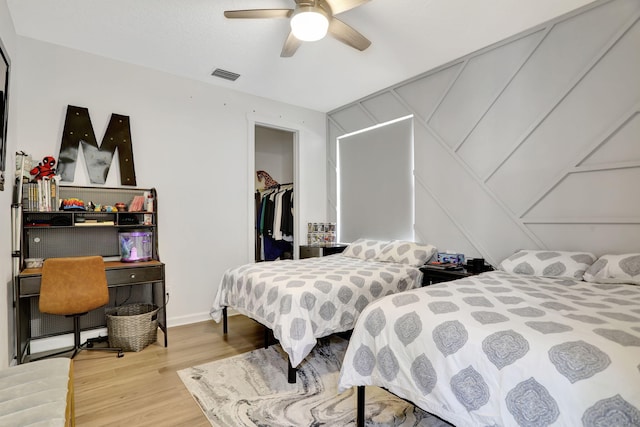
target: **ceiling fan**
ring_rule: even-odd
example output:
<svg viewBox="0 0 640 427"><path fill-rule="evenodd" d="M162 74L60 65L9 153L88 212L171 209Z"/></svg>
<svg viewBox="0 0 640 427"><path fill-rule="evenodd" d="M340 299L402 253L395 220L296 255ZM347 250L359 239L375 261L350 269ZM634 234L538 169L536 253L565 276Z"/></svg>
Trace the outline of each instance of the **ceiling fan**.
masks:
<svg viewBox="0 0 640 427"><path fill-rule="evenodd" d="M223 12L226 18L235 19L284 18L290 18L291 30L285 42L280 57L291 57L304 41L313 41L321 39L328 33L333 37L349 46L362 51L368 48L371 42L352 27L335 17L338 14L350 10L371 0L295 0L296 5L294 9L264 9L232 10Z"/></svg>

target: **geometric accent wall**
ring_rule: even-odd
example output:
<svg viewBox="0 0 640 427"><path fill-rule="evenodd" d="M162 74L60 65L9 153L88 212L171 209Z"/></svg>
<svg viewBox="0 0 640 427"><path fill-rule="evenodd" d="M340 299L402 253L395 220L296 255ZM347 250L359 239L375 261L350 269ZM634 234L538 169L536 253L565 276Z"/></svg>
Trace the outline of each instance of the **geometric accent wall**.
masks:
<svg viewBox="0 0 640 427"><path fill-rule="evenodd" d="M328 113L328 217L335 221L335 139L341 135L411 114L414 118L415 239L434 244L441 250L450 249L465 253L468 257L483 256L494 265L518 249L588 250L598 254L640 251L640 0L599 1Z"/></svg>

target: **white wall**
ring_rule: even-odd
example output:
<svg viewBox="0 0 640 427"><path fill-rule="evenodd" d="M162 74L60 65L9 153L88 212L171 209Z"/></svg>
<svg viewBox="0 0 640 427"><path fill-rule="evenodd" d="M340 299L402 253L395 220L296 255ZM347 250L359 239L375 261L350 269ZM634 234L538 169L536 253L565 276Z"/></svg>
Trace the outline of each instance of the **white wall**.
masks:
<svg viewBox="0 0 640 427"><path fill-rule="evenodd" d="M11 222L10 207L12 200L12 193L11 188L14 157L16 146L15 138L16 132L16 101L18 93L13 75L10 79L9 96L9 119L6 151L7 155L5 178L5 191L0 192L0 282L2 289L0 300L0 367L7 366L10 362L13 345L13 312L11 308L13 299L12 283L11 232ZM13 66L15 62L16 38L15 30L11 21L8 8L5 0L0 0L0 37Z"/></svg>
<svg viewBox="0 0 640 427"><path fill-rule="evenodd" d="M330 209L335 206L335 139L341 135L409 114L414 116L416 235L418 240L434 244L441 250L456 250L470 257L482 256L495 265L518 249L587 250L597 254L638 252L640 237L640 193L637 187L640 177L640 145L637 140L640 118L640 0L601 0L583 8L441 66L414 78L328 113L329 141L328 152L328 197ZM335 208L328 215L335 218Z"/></svg>
<svg viewBox="0 0 640 427"><path fill-rule="evenodd" d="M305 194L325 194L326 114L264 99L29 39L17 37L17 54L13 74L20 94L13 128L15 141L9 152L24 150L37 160L47 155L58 156L67 104L88 108L97 138L100 142L111 114L119 113L130 117L138 187L154 187L158 190L159 246L161 260L166 263L166 279L172 293L167 315L169 326L208 319L208 311L220 278L226 269L253 260L253 229L249 229L254 187L247 159L254 156L248 153L249 140L256 118L262 123L299 129L299 163L298 188L300 225L326 213L326 200ZM7 225L3 225L1 261L6 280L10 280ZM120 186L117 168L112 166L105 186ZM86 175L77 167L74 185L91 185ZM9 200L5 191L0 215L4 218L8 212ZM297 232L306 236L306 228Z"/></svg>

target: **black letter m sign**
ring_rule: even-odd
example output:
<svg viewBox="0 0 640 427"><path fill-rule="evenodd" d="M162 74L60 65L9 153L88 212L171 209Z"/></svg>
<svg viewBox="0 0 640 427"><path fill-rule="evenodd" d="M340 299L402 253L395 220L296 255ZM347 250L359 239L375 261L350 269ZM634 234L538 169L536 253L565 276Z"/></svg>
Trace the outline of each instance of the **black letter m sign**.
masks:
<svg viewBox="0 0 640 427"><path fill-rule="evenodd" d="M62 181L74 181L75 168L80 145L82 144L83 152L91 183L98 184L104 184L116 150L118 150L121 185L135 186L136 182L130 128L129 117L116 114L112 114L101 145L98 146L87 108L68 105L58 163L58 170Z"/></svg>

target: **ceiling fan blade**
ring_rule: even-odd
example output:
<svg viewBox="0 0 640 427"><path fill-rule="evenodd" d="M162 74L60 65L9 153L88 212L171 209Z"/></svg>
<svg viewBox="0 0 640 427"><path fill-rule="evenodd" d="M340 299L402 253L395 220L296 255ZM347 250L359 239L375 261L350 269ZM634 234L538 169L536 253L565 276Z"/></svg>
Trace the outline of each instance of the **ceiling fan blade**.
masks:
<svg viewBox="0 0 640 427"><path fill-rule="evenodd" d="M371 42L361 34L350 26L341 21L333 16L329 25L328 33L338 40L358 50L362 51L366 49L370 46Z"/></svg>
<svg viewBox="0 0 640 427"><path fill-rule="evenodd" d="M280 57L291 57L297 50L301 46L302 42L298 39L290 32L286 40L281 53Z"/></svg>
<svg viewBox="0 0 640 427"><path fill-rule="evenodd" d="M333 14L338 14L350 10L370 1L371 0L325 0L329 5Z"/></svg>
<svg viewBox="0 0 640 427"><path fill-rule="evenodd" d="M290 17L293 12L293 9L252 9L248 10L237 10L225 11L223 15L227 18L236 19L249 19L272 18L286 18Z"/></svg>

